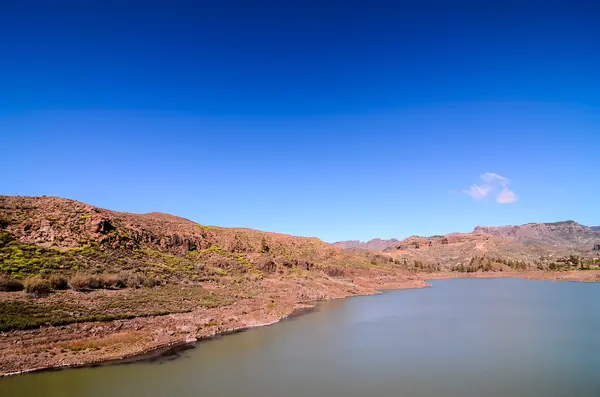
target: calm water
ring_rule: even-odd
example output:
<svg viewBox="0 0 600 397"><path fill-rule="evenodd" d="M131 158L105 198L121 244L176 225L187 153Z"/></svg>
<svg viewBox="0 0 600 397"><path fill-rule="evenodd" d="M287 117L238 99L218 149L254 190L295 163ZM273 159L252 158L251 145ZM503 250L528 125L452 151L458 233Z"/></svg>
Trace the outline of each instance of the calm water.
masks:
<svg viewBox="0 0 600 397"><path fill-rule="evenodd" d="M317 312L288 321L211 341L201 343L178 359L159 363L143 363L43 373L0 379L0 396L161 396L287 396L362 396L600 396L600 284L560 283L511 279L459 279L432 282L434 288L391 292L377 296L361 297L323 303Z"/></svg>

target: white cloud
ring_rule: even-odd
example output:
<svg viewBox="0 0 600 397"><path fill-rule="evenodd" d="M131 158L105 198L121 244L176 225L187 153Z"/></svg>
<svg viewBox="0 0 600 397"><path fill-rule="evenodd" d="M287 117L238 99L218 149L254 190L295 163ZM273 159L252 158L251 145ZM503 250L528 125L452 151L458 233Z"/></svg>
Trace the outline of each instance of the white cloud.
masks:
<svg viewBox="0 0 600 397"><path fill-rule="evenodd" d="M497 185L506 186L510 183L509 179L503 176L493 173L488 172L482 175L481 174L481 179L485 182L490 185Z"/></svg>
<svg viewBox="0 0 600 397"><path fill-rule="evenodd" d="M472 185L469 189L462 191L474 199L479 201L491 194L496 194L496 202L502 204L507 204L516 202L518 200L518 196L511 190L507 186L512 182L508 178L495 173L487 172L480 176L480 178L484 183Z"/></svg>
<svg viewBox="0 0 600 397"><path fill-rule="evenodd" d="M503 188L501 192L497 195L496 200L498 203L503 204L507 204L516 202L518 199L517 195L512 191L507 188Z"/></svg>
<svg viewBox="0 0 600 397"><path fill-rule="evenodd" d="M486 185L472 185L469 189L464 191L464 192L472 197L477 200L481 200L485 197L487 196L491 189L492 188Z"/></svg>

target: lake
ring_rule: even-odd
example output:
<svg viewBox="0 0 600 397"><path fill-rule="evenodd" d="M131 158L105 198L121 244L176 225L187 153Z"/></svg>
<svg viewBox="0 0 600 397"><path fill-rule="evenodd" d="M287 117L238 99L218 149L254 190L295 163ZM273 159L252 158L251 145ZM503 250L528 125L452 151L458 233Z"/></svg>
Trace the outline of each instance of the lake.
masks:
<svg viewBox="0 0 600 397"><path fill-rule="evenodd" d="M98 396L197 396L208 397L251 396L272 397L337 396L344 397L417 396L600 396L600 284L535 281L516 279L455 279L432 281L433 288L393 291L374 296L358 297L321 303L315 312L273 325L199 343L176 359L31 374L0 379L0 397L32 396Z"/></svg>

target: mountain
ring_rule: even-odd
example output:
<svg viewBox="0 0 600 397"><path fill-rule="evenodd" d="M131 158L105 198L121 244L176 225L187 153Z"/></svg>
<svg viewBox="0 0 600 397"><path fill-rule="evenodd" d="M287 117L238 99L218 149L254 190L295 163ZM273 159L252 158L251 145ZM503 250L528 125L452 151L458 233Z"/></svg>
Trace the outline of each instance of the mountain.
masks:
<svg viewBox="0 0 600 397"><path fill-rule="evenodd" d="M594 230L594 228L582 225L574 221L569 220L560 222L550 223L533 223L517 226L487 227L476 227L473 233L483 233L499 237L504 240L521 242L526 245L545 245L570 249L580 249L585 250L598 240L599 234L598 230Z"/></svg>
<svg viewBox="0 0 600 397"><path fill-rule="evenodd" d="M331 245L345 249L351 249L374 250L383 250L394 245L400 241L394 238L385 240L383 239L377 238L364 242L357 240L351 240L336 242Z"/></svg>
<svg viewBox="0 0 600 397"><path fill-rule="evenodd" d="M391 256L395 260L400 260L404 263L418 262L440 270L451 270L469 263L476 258L486 258L496 262L496 269L502 268L501 263L507 260L512 265L522 268L549 269L563 267L564 263L574 262L595 265L592 258L597 257L597 253L600 249L600 232L592 228L573 221L550 223L533 223L517 226L486 227L478 226L470 233L453 233L443 236L422 237L412 236L382 250L384 254Z"/></svg>

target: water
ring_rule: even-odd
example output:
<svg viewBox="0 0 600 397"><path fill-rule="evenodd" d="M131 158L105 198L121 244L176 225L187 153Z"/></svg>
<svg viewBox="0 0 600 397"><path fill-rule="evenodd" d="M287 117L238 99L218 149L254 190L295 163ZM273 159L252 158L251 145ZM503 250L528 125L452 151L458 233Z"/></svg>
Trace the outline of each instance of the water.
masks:
<svg viewBox="0 0 600 397"><path fill-rule="evenodd" d="M432 282L433 289L395 291L376 296L359 297L323 303L316 312L274 325L201 343L178 359L159 363L140 363L42 373L0 379L0 396L99 396L200 396L204 397L255 396L341 396L348 397L361 396L600 396L600 284L564 283L510 279L458 279Z"/></svg>

